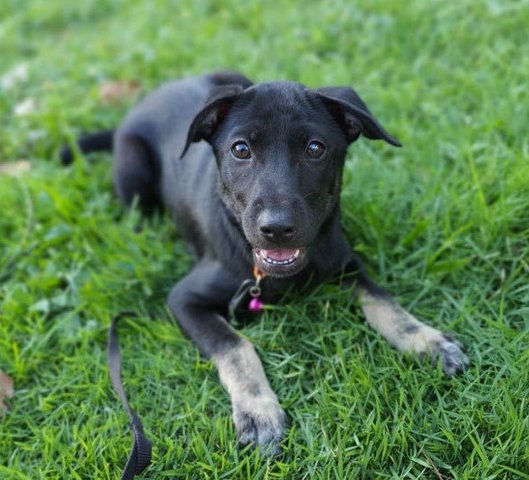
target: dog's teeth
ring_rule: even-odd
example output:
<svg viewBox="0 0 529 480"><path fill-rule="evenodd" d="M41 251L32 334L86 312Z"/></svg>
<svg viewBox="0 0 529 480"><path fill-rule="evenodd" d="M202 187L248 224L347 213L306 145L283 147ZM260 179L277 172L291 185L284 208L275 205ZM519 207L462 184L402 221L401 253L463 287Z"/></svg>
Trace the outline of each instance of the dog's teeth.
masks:
<svg viewBox="0 0 529 480"><path fill-rule="evenodd" d="M301 253L301 249L296 249L291 257L284 259L280 259L282 260L272 258L268 256L266 250L256 249L256 253L257 257L265 263L269 265L282 266L287 266L293 264L297 260Z"/></svg>
<svg viewBox="0 0 529 480"><path fill-rule="evenodd" d="M273 265L279 265L283 266L288 265L294 262L296 258L297 257L292 257L288 259L284 260L275 260L267 257L263 257L263 260L267 263Z"/></svg>

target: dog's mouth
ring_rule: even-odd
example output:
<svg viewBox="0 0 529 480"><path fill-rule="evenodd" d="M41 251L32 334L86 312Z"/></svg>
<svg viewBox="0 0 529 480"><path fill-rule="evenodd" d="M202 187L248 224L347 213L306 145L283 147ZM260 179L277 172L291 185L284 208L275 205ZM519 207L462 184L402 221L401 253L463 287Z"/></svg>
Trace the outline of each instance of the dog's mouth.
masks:
<svg viewBox="0 0 529 480"><path fill-rule="evenodd" d="M254 248L253 253L255 264L261 271L275 277L286 277L296 274L304 268L307 262L306 249L304 248L289 249L285 248L267 249Z"/></svg>

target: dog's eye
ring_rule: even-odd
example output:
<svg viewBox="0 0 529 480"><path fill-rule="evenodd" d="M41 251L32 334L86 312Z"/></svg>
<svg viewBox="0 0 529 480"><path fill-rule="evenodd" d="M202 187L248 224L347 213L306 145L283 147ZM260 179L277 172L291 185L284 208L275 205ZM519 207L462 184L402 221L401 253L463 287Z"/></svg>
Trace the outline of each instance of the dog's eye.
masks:
<svg viewBox="0 0 529 480"><path fill-rule="evenodd" d="M318 159L323 155L325 151L325 147L321 142L315 141L311 141L307 147L306 150L305 155L307 158L314 159Z"/></svg>
<svg viewBox="0 0 529 480"><path fill-rule="evenodd" d="M251 156L251 152L249 147L245 142L241 141L240 141L231 146L231 151L232 155L237 159L246 160L250 158Z"/></svg>

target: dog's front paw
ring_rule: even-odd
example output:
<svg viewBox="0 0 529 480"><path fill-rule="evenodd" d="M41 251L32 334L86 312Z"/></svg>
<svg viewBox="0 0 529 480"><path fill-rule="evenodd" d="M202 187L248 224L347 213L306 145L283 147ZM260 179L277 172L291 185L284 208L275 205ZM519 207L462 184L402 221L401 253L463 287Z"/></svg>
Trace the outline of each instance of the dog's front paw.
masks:
<svg viewBox="0 0 529 480"><path fill-rule="evenodd" d="M264 395L247 400L234 402L233 407L233 418L235 425L239 442L243 445L251 444L262 448L266 454L276 455L280 452L280 448L279 444L284 435L286 427L286 417L285 413L278 404L275 395L271 396Z"/></svg>
<svg viewBox="0 0 529 480"><path fill-rule="evenodd" d="M465 354L463 345L448 334L442 334L442 338L437 343L437 357L441 360L444 373L450 377L462 372L468 368L469 364L469 359Z"/></svg>

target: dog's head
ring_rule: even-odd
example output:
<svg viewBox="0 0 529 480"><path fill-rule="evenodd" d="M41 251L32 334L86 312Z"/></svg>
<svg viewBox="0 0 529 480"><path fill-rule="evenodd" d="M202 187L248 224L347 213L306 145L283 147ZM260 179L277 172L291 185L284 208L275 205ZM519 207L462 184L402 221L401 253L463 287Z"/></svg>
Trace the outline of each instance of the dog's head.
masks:
<svg viewBox="0 0 529 480"><path fill-rule="evenodd" d="M252 248L255 264L263 271L273 276L283 277L292 275L302 270L307 263L311 245L328 218L335 212L340 193L342 172L347 146L362 135L370 139L380 139L399 147L399 142L386 132L353 89L342 87L329 87L313 90L292 82L273 82L253 86L245 90L237 85L222 85L213 90L207 104L192 121L183 155L191 142L208 141L214 150L220 174L220 192L222 200L235 216Z"/></svg>

